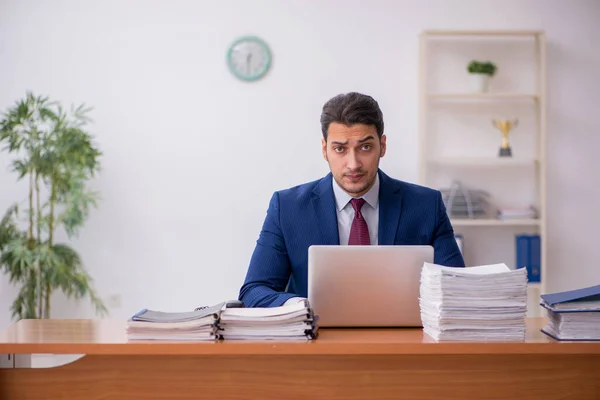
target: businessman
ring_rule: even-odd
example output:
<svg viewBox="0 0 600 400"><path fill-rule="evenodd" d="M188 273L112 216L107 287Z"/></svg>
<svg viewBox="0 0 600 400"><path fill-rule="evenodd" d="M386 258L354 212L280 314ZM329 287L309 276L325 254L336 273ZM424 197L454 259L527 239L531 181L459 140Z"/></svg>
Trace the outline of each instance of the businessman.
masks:
<svg viewBox="0 0 600 400"><path fill-rule="evenodd" d="M271 198L264 223L251 259L245 280L240 290L239 297L246 307L270 307L279 306L307 296L307 272L308 248L312 245L432 245L434 249L434 263L464 268L464 261L454 237L454 233L439 191L393 179L379 169L379 162L386 152L383 115L378 104L372 97L358 93L340 94L329 100L323 107L321 116L322 152L331 172L321 179L274 193Z"/></svg>

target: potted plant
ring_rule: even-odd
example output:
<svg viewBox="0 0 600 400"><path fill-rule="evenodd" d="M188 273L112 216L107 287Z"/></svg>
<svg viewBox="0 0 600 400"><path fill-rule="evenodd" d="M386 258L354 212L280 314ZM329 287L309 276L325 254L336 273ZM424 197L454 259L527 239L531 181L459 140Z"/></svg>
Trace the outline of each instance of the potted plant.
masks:
<svg viewBox="0 0 600 400"><path fill-rule="evenodd" d="M92 287L92 279L86 271L81 257L68 243L57 243L57 232L62 229L70 239L77 235L89 213L91 207L96 205L98 194L89 190L87 183L100 169L99 159L101 152L93 145L91 136L84 129L89 120L87 114L90 110L82 105L67 112L56 102L29 93L5 112L0 121L0 151L7 151L12 158L12 169L17 175L17 181L28 180L28 194L22 215L20 204L11 207L0 221L0 269L8 275L11 283L19 286L20 290L11 307L13 318L50 318L52 292L61 291L69 298L89 297L98 314L105 314L107 309Z"/></svg>
<svg viewBox="0 0 600 400"><path fill-rule="evenodd" d="M473 60L467 65L467 70L471 77L472 87L474 91L482 93L488 91L490 78L495 75L497 68L495 64L489 61L483 61Z"/></svg>

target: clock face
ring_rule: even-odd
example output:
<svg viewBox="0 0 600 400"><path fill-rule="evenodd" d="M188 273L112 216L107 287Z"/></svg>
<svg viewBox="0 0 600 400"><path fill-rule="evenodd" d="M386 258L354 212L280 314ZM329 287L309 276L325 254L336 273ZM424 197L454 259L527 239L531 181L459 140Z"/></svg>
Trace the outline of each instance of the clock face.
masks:
<svg viewBox="0 0 600 400"><path fill-rule="evenodd" d="M227 62L230 70L234 75L240 79L250 81L259 79L264 76L269 69L271 62L271 53L269 48L265 42L259 38L250 36L237 39L231 46L227 55Z"/></svg>

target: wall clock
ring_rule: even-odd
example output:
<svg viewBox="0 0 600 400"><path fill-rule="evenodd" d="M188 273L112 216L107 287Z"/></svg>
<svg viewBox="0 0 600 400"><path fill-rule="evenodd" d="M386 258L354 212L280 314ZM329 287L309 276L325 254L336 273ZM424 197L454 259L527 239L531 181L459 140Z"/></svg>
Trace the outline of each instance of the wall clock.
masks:
<svg viewBox="0 0 600 400"><path fill-rule="evenodd" d="M227 63L232 74L241 80L250 81L254 81L263 77L268 71L270 67L272 58L271 52L267 44L261 39L255 36L245 36L236 40L230 47L227 53Z"/></svg>

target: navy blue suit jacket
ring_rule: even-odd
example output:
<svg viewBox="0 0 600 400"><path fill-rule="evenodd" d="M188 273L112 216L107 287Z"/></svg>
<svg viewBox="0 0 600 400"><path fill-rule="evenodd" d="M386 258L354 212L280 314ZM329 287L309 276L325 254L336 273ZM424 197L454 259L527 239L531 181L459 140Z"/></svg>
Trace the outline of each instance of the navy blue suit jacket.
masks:
<svg viewBox="0 0 600 400"><path fill-rule="evenodd" d="M294 296L307 297L307 274L308 246L313 245L340 245L335 200L332 185L332 176L330 172L324 178L288 189L275 192L271 198L266 217L250 262L245 280L238 296L246 307L278 307ZM380 184L379 203L379 222L378 245L432 245L434 249L434 263L447 266L464 267L464 261L454 237L454 233L439 191L394 179L379 171Z"/></svg>

